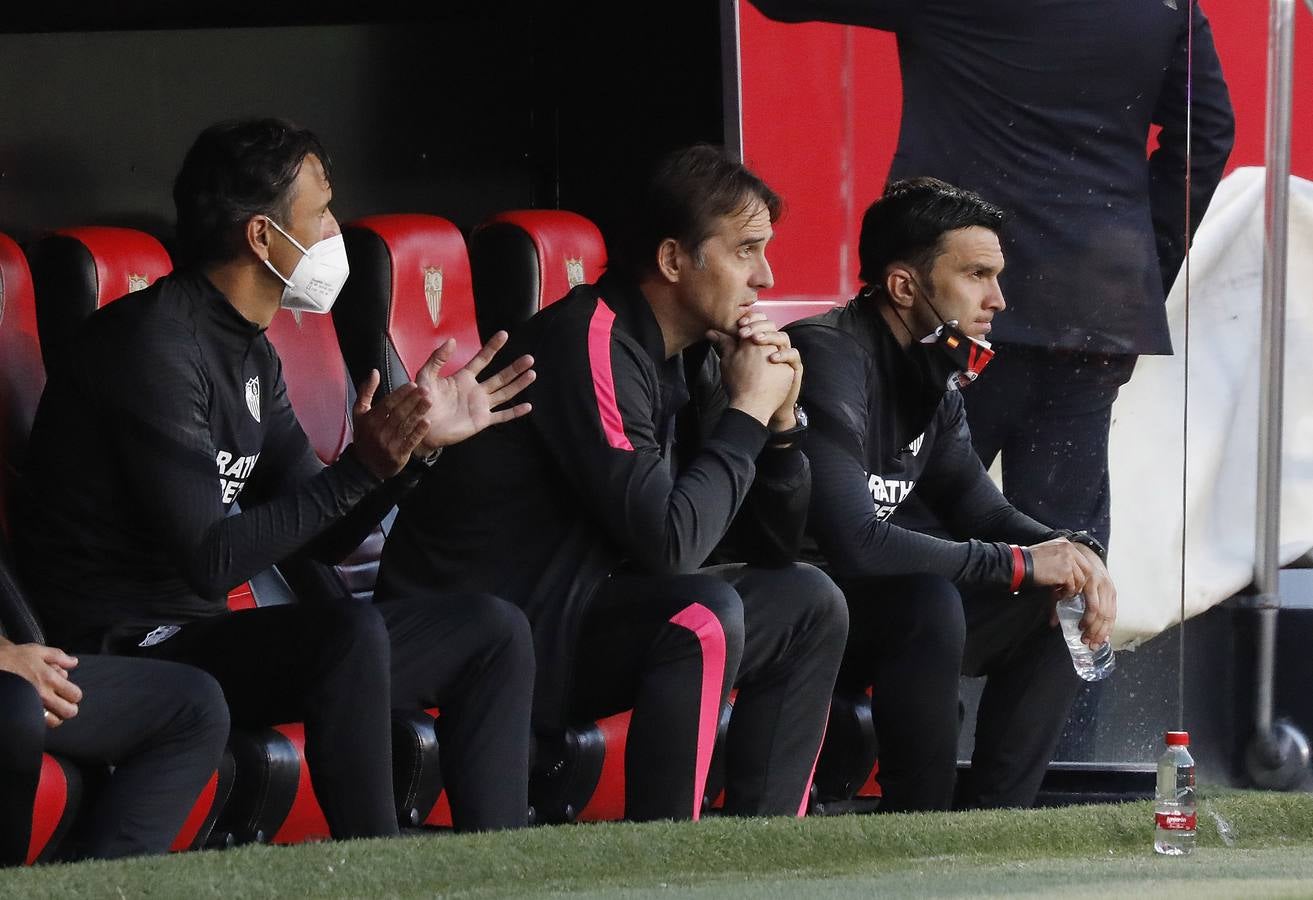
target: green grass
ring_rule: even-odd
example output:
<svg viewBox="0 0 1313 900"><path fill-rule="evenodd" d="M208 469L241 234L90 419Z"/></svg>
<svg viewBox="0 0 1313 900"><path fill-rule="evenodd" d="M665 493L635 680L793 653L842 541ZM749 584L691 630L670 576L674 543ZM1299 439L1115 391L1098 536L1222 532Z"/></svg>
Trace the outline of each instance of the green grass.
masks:
<svg viewBox="0 0 1313 900"><path fill-rule="evenodd" d="M702 896L982 896L1017 894L1112 897L1153 891L1155 896L1313 896L1313 795L1215 792L1201 804L1199 850L1186 859L1160 859L1152 853L1152 810L1148 802L1041 810L791 819L712 819L699 823L617 824L544 828L494 835L426 835L390 841L363 841L284 848L260 846L159 858L0 871L0 897L155 897L166 898L519 896L576 893L595 897ZM1230 847L1219 835L1210 812L1225 818L1235 833Z"/></svg>

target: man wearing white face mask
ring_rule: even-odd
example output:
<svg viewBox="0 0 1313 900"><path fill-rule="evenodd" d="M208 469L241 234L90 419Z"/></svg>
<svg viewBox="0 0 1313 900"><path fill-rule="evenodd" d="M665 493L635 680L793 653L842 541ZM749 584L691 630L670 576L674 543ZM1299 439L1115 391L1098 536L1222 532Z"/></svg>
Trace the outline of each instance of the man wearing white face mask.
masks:
<svg viewBox="0 0 1313 900"><path fill-rule="evenodd" d="M303 254L290 277L284 277L267 258L264 264L285 284L280 304L285 308L323 314L329 312L349 273L349 268L344 241L340 232L322 239L307 249L273 220L268 222Z"/></svg>
<svg viewBox="0 0 1313 900"><path fill-rule="evenodd" d="M851 627L837 685L855 693L872 686L884 810L948 809L954 798L958 737L959 674L989 676L977 721L971 783L959 795L964 806L1028 806L1033 802L1079 683L1053 616L1055 600L1082 590L1087 600L1082 636L1091 647L1107 641L1116 613L1116 592L1101 559L1102 547L1087 534L1050 528L1019 511L996 489L972 449L960 391L968 391L993 353L984 339L1006 306L997 280L1004 263L999 238L1004 213L978 196L929 177L895 182L865 213L859 245L863 291L846 306L786 328L807 367L800 398L811 417L802 445L814 471L808 526L809 549L845 592ZM911 498L919 498L949 526L953 541L899 527L894 513Z"/></svg>
<svg viewBox="0 0 1313 900"><path fill-rule="evenodd" d="M518 609L490 595L462 595L439 607L399 603L365 604L339 599L228 613L226 592L276 563L304 558L334 563L356 547L425 469L421 459L484 428L528 412L527 405L507 406L534 377L527 356L480 383L476 377L506 339L496 336L459 374L439 377L452 343L439 347L413 382L377 399L378 372L361 385L354 411L354 443L327 467L317 459L288 401L278 355L263 333L281 306L327 314L349 272L339 228L333 216L329 159L315 135L275 119L218 124L202 133L188 153L174 186L182 265L176 273L95 313L52 366L32 434L25 519L19 527L20 562L51 633L69 652L100 651L169 660L199 666L219 680L237 727L304 721L310 776L332 832L338 838L397 833L392 797L389 708L442 707L443 770L457 828L490 829L525 824L533 655L527 624Z"/></svg>

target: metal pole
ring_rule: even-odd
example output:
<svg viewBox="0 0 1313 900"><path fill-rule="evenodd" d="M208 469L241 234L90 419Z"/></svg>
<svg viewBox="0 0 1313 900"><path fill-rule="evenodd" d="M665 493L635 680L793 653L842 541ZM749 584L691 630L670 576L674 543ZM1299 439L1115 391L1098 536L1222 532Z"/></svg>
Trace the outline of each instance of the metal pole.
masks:
<svg viewBox="0 0 1313 900"><path fill-rule="evenodd" d="M1256 555L1254 579L1260 623L1255 724L1259 741L1272 735L1273 691L1277 613L1281 603L1278 590L1285 311L1292 73L1295 0L1271 0L1268 62L1263 293L1261 349L1263 360L1260 385Z"/></svg>

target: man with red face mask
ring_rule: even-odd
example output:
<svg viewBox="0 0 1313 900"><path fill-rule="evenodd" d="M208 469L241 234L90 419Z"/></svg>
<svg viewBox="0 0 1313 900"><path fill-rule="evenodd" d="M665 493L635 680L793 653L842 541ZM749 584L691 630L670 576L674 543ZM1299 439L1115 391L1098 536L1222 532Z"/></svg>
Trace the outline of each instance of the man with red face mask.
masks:
<svg viewBox="0 0 1313 900"><path fill-rule="evenodd" d="M802 446L814 470L809 522L810 547L848 597L851 626L838 685L859 690L874 684L873 709L879 747L883 810L947 809L953 802L958 738L958 675L989 675L977 724L972 784L958 800L966 806L1029 806L1033 801L1079 684L1060 630L1053 627L1054 601L1083 591L1088 606L1081 624L1084 641L1094 648L1107 641L1116 614L1116 595L1098 542L1085 533L1051 529L1014 508L994 486L973 450L959 391L977 378L994 352L986 340L993 318L1007 307L997 281L1004 264L998 236L1004 213L976 195L928 177L894 183L865 213L859 247L863 290L848 305L786 328L807 367L800 400L811 416ZM946 540L900 527L889 520L913 492L945 522L956 540Z"/></svg>

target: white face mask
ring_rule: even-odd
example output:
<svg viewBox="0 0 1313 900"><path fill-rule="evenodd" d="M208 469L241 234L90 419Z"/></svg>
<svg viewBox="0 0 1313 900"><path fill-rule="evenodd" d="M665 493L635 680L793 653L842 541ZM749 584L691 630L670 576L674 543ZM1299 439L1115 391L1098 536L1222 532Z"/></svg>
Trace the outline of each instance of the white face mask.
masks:
<svg viewBox="0 0 1313 900"><path fill-rule="evenodd" d="M267 258L264 263L285 285L279 304L285 308L323 314L329 312L349 274L349 267L343 238L340 233L315 243L307 250L270 217L269 223L303 254L290 277L286 279Z"/></svg>

